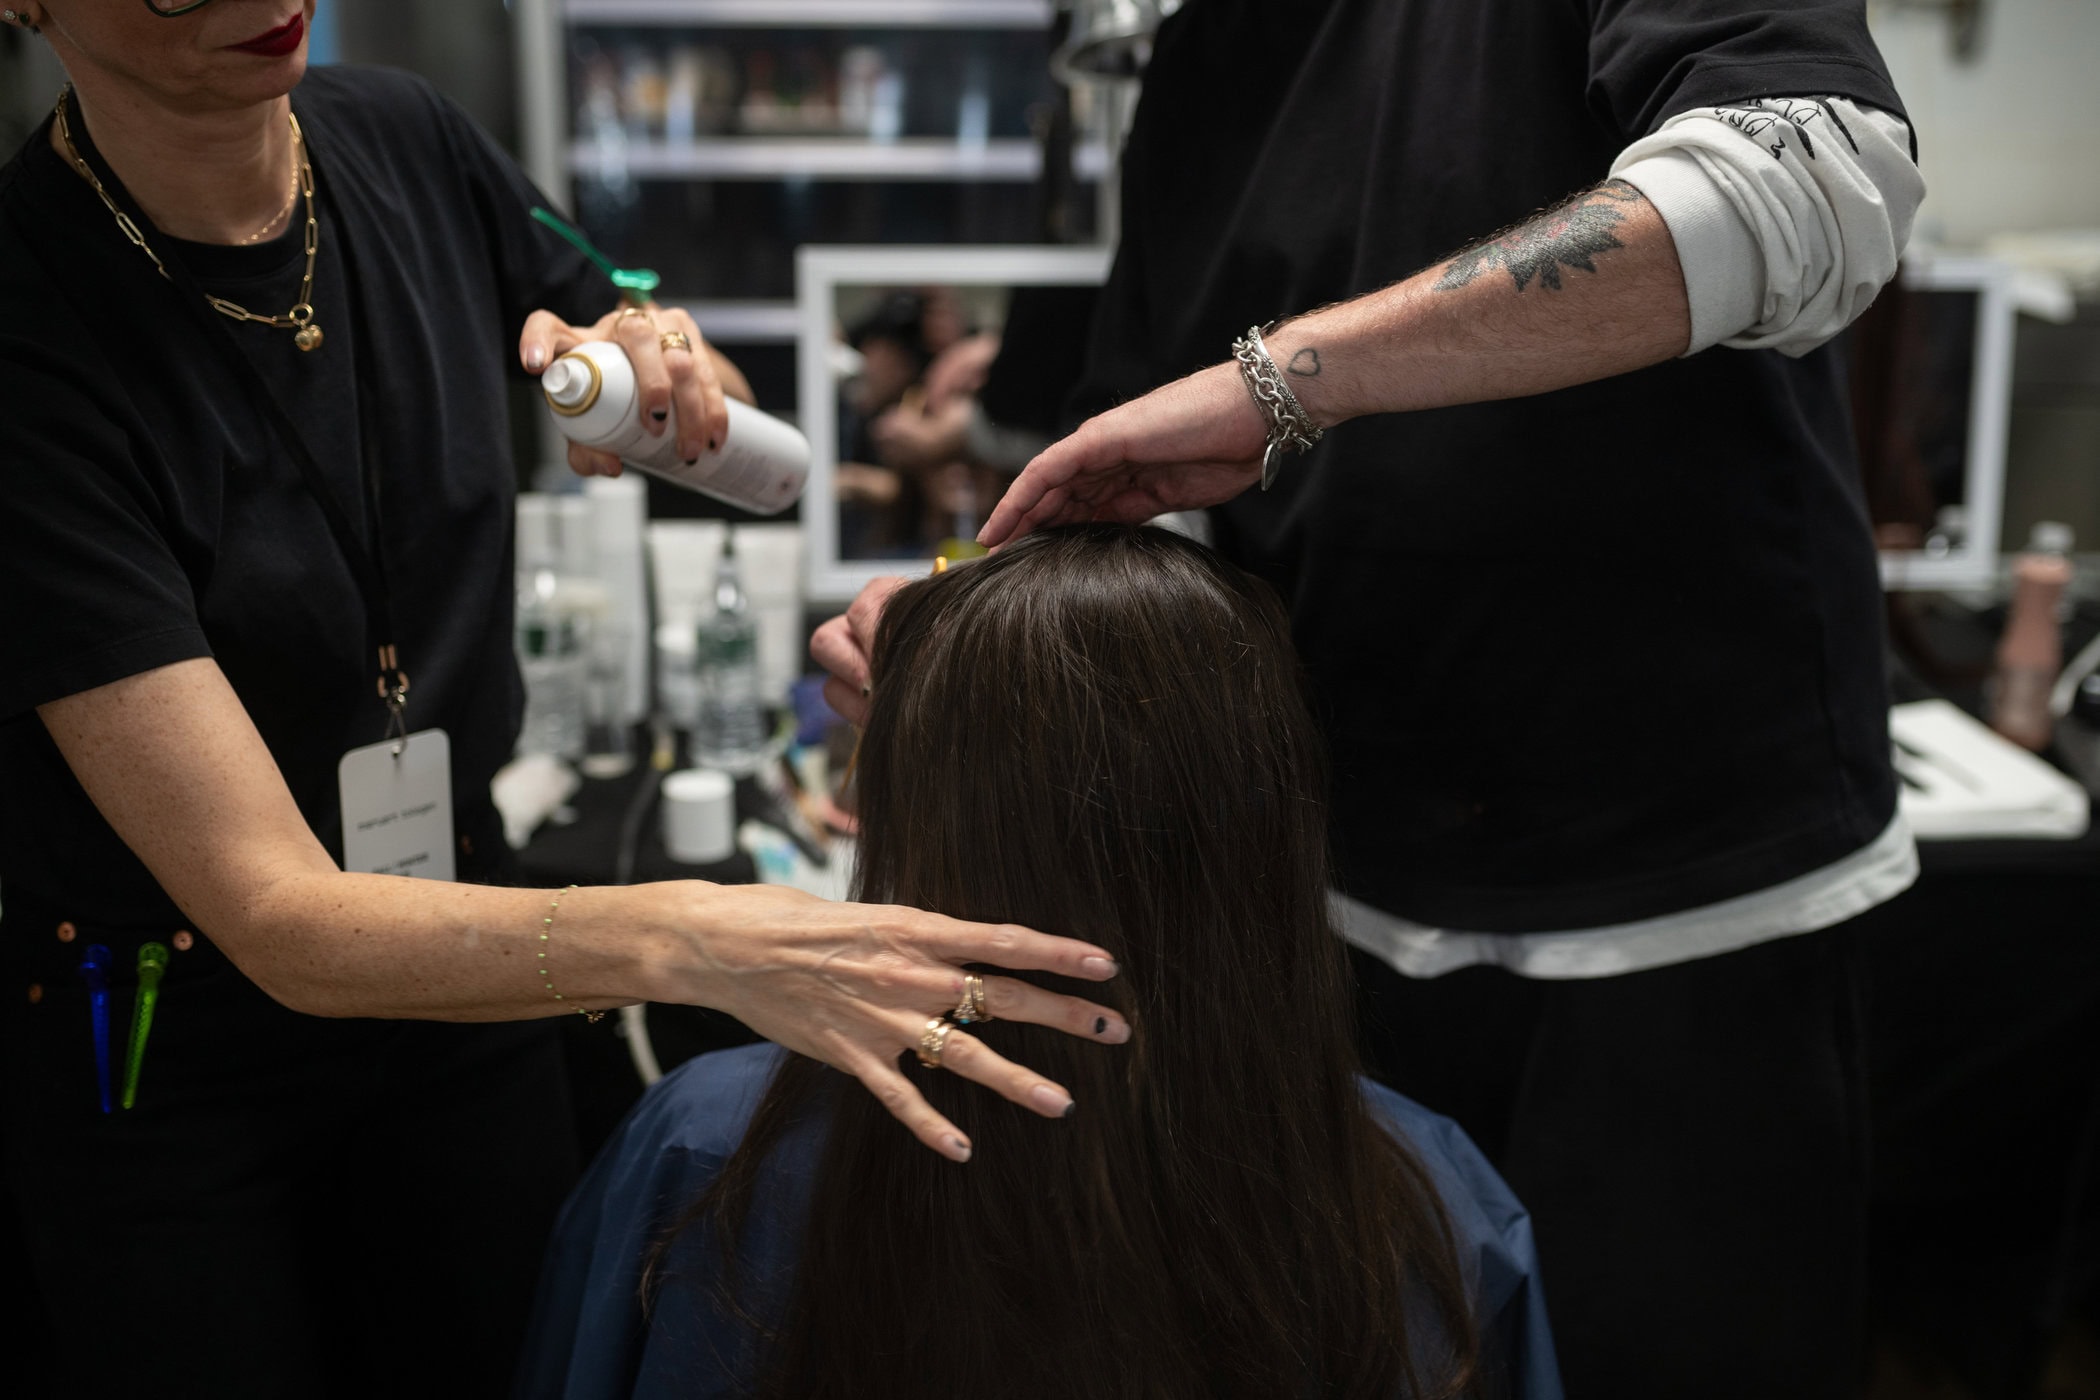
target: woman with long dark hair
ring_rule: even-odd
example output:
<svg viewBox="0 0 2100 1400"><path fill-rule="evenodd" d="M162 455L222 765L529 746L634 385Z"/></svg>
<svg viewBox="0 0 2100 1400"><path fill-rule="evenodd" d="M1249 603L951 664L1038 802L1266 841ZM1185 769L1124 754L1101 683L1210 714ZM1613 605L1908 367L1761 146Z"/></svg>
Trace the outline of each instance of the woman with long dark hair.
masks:
<svg viewBox="0 0 2100 1400"><path fill-rule="evenodd" d="M1269 591L1197 544L1151 528L1084 526L1039 533L985 561L902 588L887 605L875 651L874 703L861 746L861 898L903 900L957 917L1059 928L1111 950L1123 974L1100 995L1129 1019L1133 1040L1115 1052L1027 1024L929 1026L937 1067L912 1066L913 1077L974 1143L967 1166L922 1152L840 1074L768 1046L695 1060L652 1089L570 1201L550 1256L521 1393L531 1396L911 1397L969 1392L1022 1398L1559 1395L1523 1210L1455 1126L1358 1077L1345 958L1327 923L1323 765L1281 611ZM1085 1106L1048 1120L969 1093L942 1069L997 1053L1041 1066Z"/></svg>

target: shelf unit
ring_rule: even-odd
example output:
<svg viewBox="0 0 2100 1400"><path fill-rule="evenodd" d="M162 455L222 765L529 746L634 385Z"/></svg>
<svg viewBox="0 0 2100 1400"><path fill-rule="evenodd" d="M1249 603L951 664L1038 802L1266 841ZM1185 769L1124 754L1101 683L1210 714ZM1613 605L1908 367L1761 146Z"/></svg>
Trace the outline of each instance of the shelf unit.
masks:
<svg viewBox="0 0 2100 1400"><path fill-rule="evenodd" d="M685 144L621 141L616 153L582 139L569 145L569 169L573 175L596 176L610 162L637 180L765 180L791 178L876 181L1034 182L1042 173L1041 149L1032 140L1005 138L972 145L944 138L906 138L884 144L858 138L712 137ZM1092 142L1074 151L1074 173L1083 180L1103 179L1109 165L1105 146Z"/></svg>
<svg viewBox="0 0 2100 1400"><path fill-rule="evenodd" d="M1055 9L1050 0L568 0L566 11L569 23L610 26L790 29L825 27L877 29L918 28L963 29L1047 29Z"/></svg>
<svg viewBox="0 0 2100 1400"><path fill-rule="evenodd" d="M673 303L684 307L707 333L722 344L784 346L796 343L801 323L797 304L793 299L771 300L745 299L733 301L684 301Z"/></svg>
<svg viewBox="0 0 2100 1400"><path fill-rule="evenodd" d="M749 346L760 365L785 357L797 334L795 305L777 256L751 257L753 238L734 231L781 228L779 255L792 259L791 244L947 237L976 242L1034 234L1030 188L1044 177L1042 147L1015 123L1020 96L1012 84L1030 34L1046 34L1055 16L1055 0L514 0L521 90L521 129L527 168L537 182L623 260L664 270L663 301L688 307L706 334L734 355ZM733 56L740 65L765 49L783 66L800 51L825 55L826 72L848 46L876 47L911 88L921 116L891 139L843 134L698 134L689 140L665 140L660 126L633 127L623 124L592 129L569 90L574 65L592 50L621 60L640 51L666 62L674 49L694 46ZM967 140L961 127L928 126L958 56L987 65L1006 115ZM1073 147L1072 174L1098 224L1113 218L1098 202L1112 183L1112 155L1104 140L1084 135ZM590 199L610 181L635 191L620 226L593 226ZM897 231L871 235L870 208ZM772 215L792 207L801 222ZM1049 94L1045 51L1040 79ZM679 261L703 275L682 275Z"/></svg>

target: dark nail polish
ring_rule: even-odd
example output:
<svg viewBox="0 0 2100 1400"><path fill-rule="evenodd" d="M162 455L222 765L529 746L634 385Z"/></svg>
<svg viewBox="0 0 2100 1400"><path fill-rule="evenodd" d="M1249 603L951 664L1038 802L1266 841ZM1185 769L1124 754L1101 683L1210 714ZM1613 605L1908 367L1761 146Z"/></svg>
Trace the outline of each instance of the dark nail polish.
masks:
<svg viewBox="0 0 2100 1400"><path fill-rule="evenodd" d="M1097 1017L1094 1024L1094 1033L1097 1035L1105 1034L1108 1024L1105 1017Z"/></svg>
<svg viewBox="0 0 2100 1400"><path fill-rule="evenodd" d="M651 410L651 417L654 421L661 422L665 420L668 416L668 411L664 409Z"/></svg>
<svg viewBox="0 0 2100 1400"><path fill-rule="evenodd" d="M1066 1105L1060 1117L1066 1119L1072 1117L1076 1107L1076 1102L1071 1102Z"/></svg>

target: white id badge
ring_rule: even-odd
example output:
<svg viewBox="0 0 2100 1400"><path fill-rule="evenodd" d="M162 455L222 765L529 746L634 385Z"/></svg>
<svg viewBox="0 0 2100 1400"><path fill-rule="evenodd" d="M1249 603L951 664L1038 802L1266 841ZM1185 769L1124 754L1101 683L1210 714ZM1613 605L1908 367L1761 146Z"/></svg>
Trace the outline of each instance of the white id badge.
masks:
<svg viewBox="0 0 2100 1400"><path fill-rule="evenodd" d="M430 729L352 750L341 759L338 772L344 848L344 868L347 872L388 874L448 881L456 879L449 737L442 729Z"/></svg>

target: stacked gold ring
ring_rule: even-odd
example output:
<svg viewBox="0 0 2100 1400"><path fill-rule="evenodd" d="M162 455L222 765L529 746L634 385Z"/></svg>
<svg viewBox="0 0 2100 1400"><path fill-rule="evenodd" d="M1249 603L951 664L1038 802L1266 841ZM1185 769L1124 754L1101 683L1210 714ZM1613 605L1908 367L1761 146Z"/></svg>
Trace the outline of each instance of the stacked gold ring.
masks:
<svg viewBox="0 0 2100 1400"><path fill-rule="evenodd" d="M677 349L690 352L692 347L690 338L682 331L673 330L660 334L659 339L660 348L666 351Z"/></svg>
<svg viewBox="0 0 2100 1400"><path fill-rule="evenodd" d="M982 976L975 974L966 974L964 989L958 1004L949 1014L954 1021L964 1025L987 1022L995 1019L988 1014L985 992L985 984Z"/></svg>
<svg viewBox="0 0 2100 1400"><path fill-rule="evenodd" d="M928 1021L915 1050L920 1063L930 1068L940 1068L941 1059L948 1036L957 1028L944 1017L934 1017Z"/></svg>

